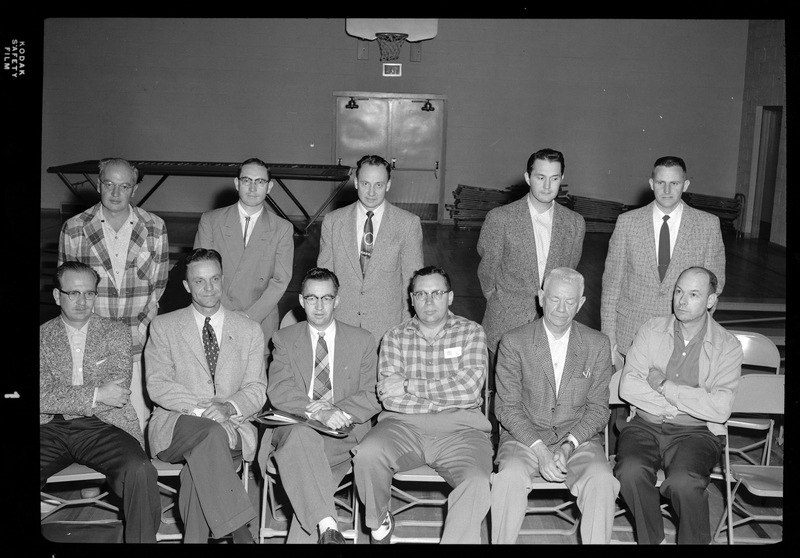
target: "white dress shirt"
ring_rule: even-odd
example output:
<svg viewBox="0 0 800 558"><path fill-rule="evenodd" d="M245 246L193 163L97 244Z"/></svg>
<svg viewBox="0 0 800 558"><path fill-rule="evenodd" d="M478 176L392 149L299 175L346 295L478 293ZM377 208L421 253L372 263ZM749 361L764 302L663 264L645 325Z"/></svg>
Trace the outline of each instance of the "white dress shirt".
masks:
<svg viewBox="0 0 800 558"><path fill-rule="evenodd" d="M668 214L670 217L667 221L667 225L669 229L670 237L670 257L672 256L679 231L684 206L681 200L671 213L667 214L660 210L657 204L653 204L653 214L652 218L655 241L655 252L658 258L660 233L663 222L663 217Z"/></svg>
<svg viewBox="0 0 800 558"><path fill-rule="evenodd" d="M364 234L364 228L367 218L366 214L367 210L359 200L356 204L357 208L357 221L356 225L357 241L357 249L360 253L362 239ZM373 212L372 220L373 226L373 239L377 239L378 234L383 215L386 207L386 202L384 201L380 206L372 210Z"/></svg>
<svg viewBox="0 0 800 558"><path fill-rule="evenodd" d="M245 247L251 235L257 221L264 209L263 203L260 207L260 209L251 215L247 215L240 200L237 204L239 215L241 229L243 233L244 243ZM251 217L248 224L246 217ZM246 224L248 229L245 231Z"/></svg>
<svg viewBox="0 0 800 558"><path fill-rule="evenodd" d="M541 213L537 211L528 194L527 199L534 233L536 253L537 257L537 265L540 283L539 287L543 285L545 271L551 239L554 209L554 200L550 205L549 209Z"/></svg>
<svg viewBox="0 0 800 558"><path fill-rule="evenodd" d="M83 375L83 367L85 351L85 347L88 331L88 321L80 328L75 328L64 321L62 316L62 322L64 325L71 349L72 363L72 385L79 386L84 384ZM93 397L92 407L96 407L96 397L98 388L96 386Z"/></svg>
<svg viewBox="0 0 800 558"><path fill-rule="evenodd" d="M129 246L134 223L139 219L128 205L129 214L119 231L115 231L108 223L105 217L103 207L100 209L104 243L108 252L111 261L112 269L112 279L117 287L121 286L126 267Z"/></svg>

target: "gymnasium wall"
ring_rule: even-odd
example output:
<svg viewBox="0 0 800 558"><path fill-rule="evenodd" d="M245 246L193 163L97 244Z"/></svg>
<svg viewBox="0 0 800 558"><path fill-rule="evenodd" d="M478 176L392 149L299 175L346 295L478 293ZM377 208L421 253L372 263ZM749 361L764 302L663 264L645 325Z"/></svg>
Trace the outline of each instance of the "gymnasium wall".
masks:
<svg viewBox="0 0 800 558"><path fill-rule="evenodd" d="M538 148L553 147L566 153L566 181L570 193L633 204L652 200L647 183L654 159L670 153L686 159L693 190L732 198L736 191L748 32L748 21L439 19L438 37L422 43L422 62L410 62L408 44L401 51L402 78L381 78L378 43L369 43L369 60L357 60L357 40L345 33L345 19L86 19L45 19L41 185L43 208L56 208L74 198L57 177L45 171L50 166L110 156L141 160L240 161L255 155L271 162L326 164L333 162L333 90L439 94L448 96L445 202L459 183L499 189L521 181L528 155ZM171 177L143 206L157 212L200 212L235 201L232 183L220 179ZM307 183L298 197L314 209L331 191L325 183ZM291 214L298 213L280 194L275 198Z"/></svg>

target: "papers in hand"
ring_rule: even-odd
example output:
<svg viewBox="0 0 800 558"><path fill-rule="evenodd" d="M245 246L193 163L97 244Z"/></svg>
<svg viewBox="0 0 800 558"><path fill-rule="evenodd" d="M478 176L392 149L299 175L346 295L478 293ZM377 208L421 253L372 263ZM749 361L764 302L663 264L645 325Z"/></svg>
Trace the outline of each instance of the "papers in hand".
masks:
<svg viewBox="0 0 800 558"><path fill-rule="evenodd" d="M268 410L256 416L254 420L265 425L274 427L292 424L305 424L324 434L336 437L346 437L352 429L352 425L342 429L333 429L316 420L292 414L284 411L276 410Z"/></svg>

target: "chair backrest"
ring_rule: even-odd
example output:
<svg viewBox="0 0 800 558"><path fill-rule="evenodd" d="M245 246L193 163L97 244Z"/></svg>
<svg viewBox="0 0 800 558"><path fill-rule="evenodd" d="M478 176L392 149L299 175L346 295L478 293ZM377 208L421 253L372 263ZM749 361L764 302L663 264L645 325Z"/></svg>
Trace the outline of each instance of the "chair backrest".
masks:
<svg viewBox="0 0 800 558"><path fill-rule="evenodd" d="M742 345L743 353L743 366L758 366L774 370L777 375L780 369L780 352L774 343L767 337L759 333L751 332L730 330L731 334L735 335Z"/></svg>
<svg viewBox="0 0 800 558"><path fill-rule="evenodd" d="M291 309L285 314L280 323L279 330L289 326L300 322L306 319L304 308L300 306L296 306Z"/></svg>
<svg viewBox="0 0 800 558"><path fill-rule="evenodd" d="M732 412L737 413L759 413L780 415L784 413L785 385L785 376L772 374L749 374L741 376L738 390L734 400Z"/></svg>
<svg viewBox="0 0 800 558"><path fill-rule="evenodd" d="M619 389L622 370L617 370L612 376L610 380L609 387L610 392L609 401L609 405L622 405L627 404L619 397Z"/></svg>

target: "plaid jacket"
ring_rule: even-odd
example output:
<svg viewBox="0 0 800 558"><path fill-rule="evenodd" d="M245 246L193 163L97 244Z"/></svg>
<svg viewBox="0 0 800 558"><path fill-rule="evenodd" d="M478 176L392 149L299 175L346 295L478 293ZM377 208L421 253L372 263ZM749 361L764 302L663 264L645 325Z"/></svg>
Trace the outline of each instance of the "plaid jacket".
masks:
<svg viewBox="0 0 800 558"><path fill-rule="evenodd" d="M433 343L429 343L419 328L419 320L414 317L391 329L384 336L381 345L379 364L379 377L384 378L398 372L409 379L409 393L385 399L383 403L385 410L409 414L434 413L449 409L471 409L480 408L482 401L482 391L487 369L486 336L481 325L448 311L448 319Z"/></svg>
<svg viewBox="0 0 800 558"><path fill-rule="evenodd" d="M58 266L67 261L80 261L94 268L101 277L94 308L95 314L123 322L130 328L134 361L139 360L146 337L148 325L157 314L158 302L166 287L169 269L169 251L166 227L161 218L137 207L131 206L136 217L131 236L122 284L117 286L112 279L113 273L112 264L104 240L100 209L100 203L70 219L64 225L60 234Z"/></svg>

